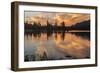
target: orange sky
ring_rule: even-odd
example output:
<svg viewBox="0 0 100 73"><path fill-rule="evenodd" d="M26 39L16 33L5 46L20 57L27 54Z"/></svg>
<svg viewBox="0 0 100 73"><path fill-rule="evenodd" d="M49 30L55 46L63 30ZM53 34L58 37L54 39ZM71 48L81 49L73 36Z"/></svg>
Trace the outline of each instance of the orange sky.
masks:
<svg viewBox="0 0 100 73"><path fill-rule="evenodd" d="M90 20L90 14L76 13L69 13L65 12L67 13L59 12L34 12L30 11L32 12L26 11L25 14L25 22L33 24L33 22L40 22L42 26L43 25L46 25L48 19L49 23L53 24L52 25L56 24L54 23L57 22L57 25L60 26L61 24L61 22L65 22L65 25L68 26L75 25L75 24L83 21Z"/></svg>

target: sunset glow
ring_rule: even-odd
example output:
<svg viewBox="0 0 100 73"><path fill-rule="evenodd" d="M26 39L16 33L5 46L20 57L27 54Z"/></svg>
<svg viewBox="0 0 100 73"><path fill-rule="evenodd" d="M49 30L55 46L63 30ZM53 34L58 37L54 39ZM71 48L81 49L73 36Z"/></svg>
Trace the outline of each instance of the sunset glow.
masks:
<svg viewBox="0 0 100 73"><path fill-rule="evenodd" d="M81 13L77 13L59 12L43 12L29 11L25 11L24 14L24 33L25 41L24 39L25 49L25 61L35 61L52 60L62 60L67 59L65 60L72 59L89 59L90 57L90 24L91 20L90 18L90 14Z"/></svg>
<svg viewBox="0 0 100 73"><path fill-rule="evenodd" d="M58 12L59 13L55 12L30 12L26 11L25 14L25 23L33 24L35 22L37 23L40 22L42 26L43 25L47 25L47 19L49 22L49 24L50 22L53 26L56 22L59 27L63 21L65 24L65 26L71 26L77 24L75 23L79 23L83 21L90 20L90 15L89 14L77 13L66 13L68 12L64 13Z"/></svg>

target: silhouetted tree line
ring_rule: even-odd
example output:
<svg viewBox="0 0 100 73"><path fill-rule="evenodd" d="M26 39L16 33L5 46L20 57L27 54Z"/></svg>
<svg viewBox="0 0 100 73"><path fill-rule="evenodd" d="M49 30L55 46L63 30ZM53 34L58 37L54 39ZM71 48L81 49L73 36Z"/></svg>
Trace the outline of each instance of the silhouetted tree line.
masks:
<svg viewBox="0 0 100 73"><path fill-rule="evenodd" d="M51 31L49 32L54 31L58 31L62 30L63 31L68 30L66 31L73 30L90 30L90 20L86 21L79 23L76 24L71 26L64 26L67 25L63 22L62 21L61 26L57 26L57 22L56 21L54 25L53 25L48 22L50 21L47 21L47 25L45 26L41 26L43 25L39 22L37 23L35 22L32 24L25 23L25 28L24 26L26 32L27 31L49 31L47 32Z"/></svg>

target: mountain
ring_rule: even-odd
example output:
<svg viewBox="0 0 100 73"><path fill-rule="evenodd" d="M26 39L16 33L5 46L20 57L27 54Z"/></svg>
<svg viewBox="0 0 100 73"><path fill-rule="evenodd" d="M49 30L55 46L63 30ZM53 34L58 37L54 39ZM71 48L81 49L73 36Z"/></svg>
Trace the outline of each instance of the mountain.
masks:
<svg viewBox="0 0 100 73"><path fill-rule="evenodd" d="M70 29L77 30L90 30L90 20L82 22L81 23L77 23L77 24L70 27Z"/></svg>

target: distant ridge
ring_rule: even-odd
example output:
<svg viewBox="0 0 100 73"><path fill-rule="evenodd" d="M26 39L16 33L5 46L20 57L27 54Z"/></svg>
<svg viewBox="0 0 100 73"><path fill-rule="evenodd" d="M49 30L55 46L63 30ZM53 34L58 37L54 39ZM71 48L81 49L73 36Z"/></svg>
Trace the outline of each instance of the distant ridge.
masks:
<svg viewBox="0 0 100 73"><path fill-rule="evenodd" d="M90 20L86 21L83 22L79 23L78 23L75 25L71 26L72 29L77 30L75 29L80 30L90 30Z"/></svg>

